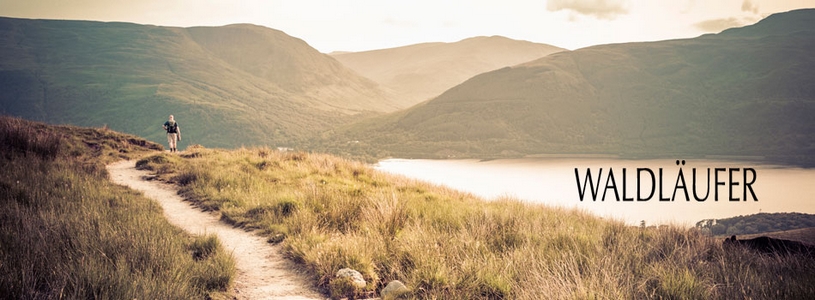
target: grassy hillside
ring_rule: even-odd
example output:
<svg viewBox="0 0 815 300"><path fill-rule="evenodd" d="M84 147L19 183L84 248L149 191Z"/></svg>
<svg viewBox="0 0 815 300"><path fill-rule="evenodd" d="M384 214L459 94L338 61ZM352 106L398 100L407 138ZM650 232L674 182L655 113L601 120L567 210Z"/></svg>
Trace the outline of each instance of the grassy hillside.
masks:
<svg viewBox="0 0 815 300"><path fill-rule="evenodd" d="M160 154L139 161L142 167L155 170L162 178L180 185L183 194L203 207L221 212L223 220L268 234L270 242L282 242L287 255L310 272L321 286L335 296L349 295L372 296L391 280L401 280L411 289L409 299L549 299L580 298L623 299L663 298L670 299L743 299L812 298L815 294L815 259L801 255L779 256L758 254L745 249L723 248L720 240L709 237L696 230L671 227L651 228L629 227L618 221L606 220L581 212L525 203L510 199L488 202L468 194L376 171L364 164L327 155L277 151L266 148L245 148L229 151L195 147L180 155ZM346 266L360 271L369 283L363 290L348 291L333 275Z"/></svg>
<svg viewBox="0 0 815 300"><path fill-rule="evenodd" d="M221 296L234 277L234 264L229 253L223 250L215 237L193 237L170 225L164 218L160 206L136 193L108 182L105 163L125 158L134 158L159 150L161 146L137 137L107 130L66 126L52 126L0 116L0 191L0 298L9 299L201 299ZM212 253L204 259L194 260L192 252Z"/></svg>
<svg viewBox="0 0 815 300"><path fill-rule="evenodd" d="M754 25L690 39L657 42L604 45L553 54L535 61L479 75L426 103L380 118L364 121L336 131L336 135L323 146L326 151L349 152L375 147L377 152L400 157L509 157L547 153L588 153L621 155L627 157L700 157L708 155L756 156L776 161L807 165L815 164L815 86L815 56L811 50L815 47L815 32L810 24L815 23L815 10L801 10L771 16ZM360 141L349 146L347 141Z"/></svg>
<svg viewBox="0 0 815 300"><path fill-rule="evenodd" d="M476 75L504 67L528 62L565 49L543 44L514 40L499 36L470 38L454 43L427 43L387 49L360 52L331 54L346 66L396 92L407 107L432 98Z"/></svg>
<svg viewBox="0 0 815 300"><path fill-rule="evenodd" d="M169 114L175 114L186 136L181 148L188 143L224 147L236 147L242 145L273 145L288 146L363 114L396 110L397 106L371 81L353 73L331 57L321 54L303 41L272 29L250 25L214 27L178 28L117 23L0 18L0 113L53 123L98 126L106 124L113 129L139 135L157 142L166 140L160 127Z"/></svg>

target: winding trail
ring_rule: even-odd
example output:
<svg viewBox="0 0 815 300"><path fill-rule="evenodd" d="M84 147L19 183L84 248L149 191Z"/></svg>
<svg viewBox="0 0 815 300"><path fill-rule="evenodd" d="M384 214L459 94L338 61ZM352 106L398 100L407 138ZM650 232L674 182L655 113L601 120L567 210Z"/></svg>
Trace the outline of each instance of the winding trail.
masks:
<svg viewBox="0 0 815 300"><path fill-rule="evenodd" d="M156 181L149 181L142 178L151 174L147 171L136 170L134 161L120 161L106 166L112 182L129 187L142 193L160 203L169 222L193 234L216 234L226 250L231 251L236 262L237 273L234 286L230 292L237 299L278 299L282 300L309 299L326 299L326 297L315 291L308 282L305 276L294 272L293 263L282 257L280 246L268 244L265 238L221 222L216 214L205 212L184 201L177 193L177 189L172 185Z"/></svg>

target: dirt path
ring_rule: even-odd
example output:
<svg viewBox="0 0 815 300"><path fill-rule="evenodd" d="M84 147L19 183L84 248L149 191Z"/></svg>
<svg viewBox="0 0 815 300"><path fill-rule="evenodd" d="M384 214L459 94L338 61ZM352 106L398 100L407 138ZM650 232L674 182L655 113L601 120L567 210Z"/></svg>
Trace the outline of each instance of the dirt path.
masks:
<svg viewBox="0 0 815 300"><path fill-rule="evenodd" d="M193 234L216 234L226 250L232 251L236 262L237 274L234 287L231 292L237 299L325 299L326 297L314 291L304 277L294 272L292 263L281 256L280 247L267 243L265 239L256 235L220 222L217 215L201 211L182 199L174 186L156 181L148 181L141 178L150 172L135 170L135 161L121 161L107 166L112 182L140 191L161 204L167 219L173 224Z"/></svg>

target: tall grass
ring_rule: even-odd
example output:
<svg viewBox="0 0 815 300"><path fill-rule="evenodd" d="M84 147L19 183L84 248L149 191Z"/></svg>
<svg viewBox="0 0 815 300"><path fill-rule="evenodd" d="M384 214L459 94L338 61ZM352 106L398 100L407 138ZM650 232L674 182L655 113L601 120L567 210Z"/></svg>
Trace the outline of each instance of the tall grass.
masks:
<svg viewBox="0 0 815 300"><path fill-rule="evenodd" d="M318 285L328 291L337 270L348 267L361 271L369 285L355 296L370 296L391 280L403 280L412 290L411 297L425 299L461 299L668 298L672 299L793 298L810 298L815 295L815 261L809 257L760 255L753 252L722 248L721 243L690 229L670 227L649 229L624 226L622 222L601 219L586 213L525 203L510 198L488 202L468 194L378 172L363 164L326 155L275 151L264 148L242 149L231 151L192 148L181 156L162 154L144 159L141 163L144 168L158 170L165 179L179 184L184 194L205 208L220 211L224 220L248 228L259 229L276 242L282 240L287 256L303 265L315 278Z"/></svg>
<svg viewBox="0 0 815 300"><path fill-rule="evenodd" d="M52 126L4 117L0 119L0 138L4 142L0 159L0 239L0 298L11 299L200 299L219 296L229 285L234 272L234 263L230 255L213 243L214 237L193 237L170 225L164 218L160 206L139 194L109 182L102 162L149 153L157 146L138 138L102 130Z"/></svg>
<svg viewBox="0 0 815 300"><path fill-rule="evenodd" d="M0 151L7 159L12 157L12 155L20 155L25 156L31 154L36 155L42 158L54 159L59 152L62 141L62 138L57 134L46 131L46 126L42 124L38 124L20 119L7 117L0 117Z"/></svg>

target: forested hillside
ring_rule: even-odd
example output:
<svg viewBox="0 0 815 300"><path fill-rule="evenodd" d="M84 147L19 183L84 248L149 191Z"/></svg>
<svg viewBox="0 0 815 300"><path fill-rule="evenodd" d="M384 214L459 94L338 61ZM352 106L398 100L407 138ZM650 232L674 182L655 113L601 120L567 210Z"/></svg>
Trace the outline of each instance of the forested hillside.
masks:
<svg viewBox="0 0 815 300"><path fill-rule="evenodd" d="M802 213L760 213L755 215L739 216L722 219L708 219L697 222L696 227L702 229L709 230L712 235L732 235L751 234L781 231L815 227L815 215Z"/></svg>

